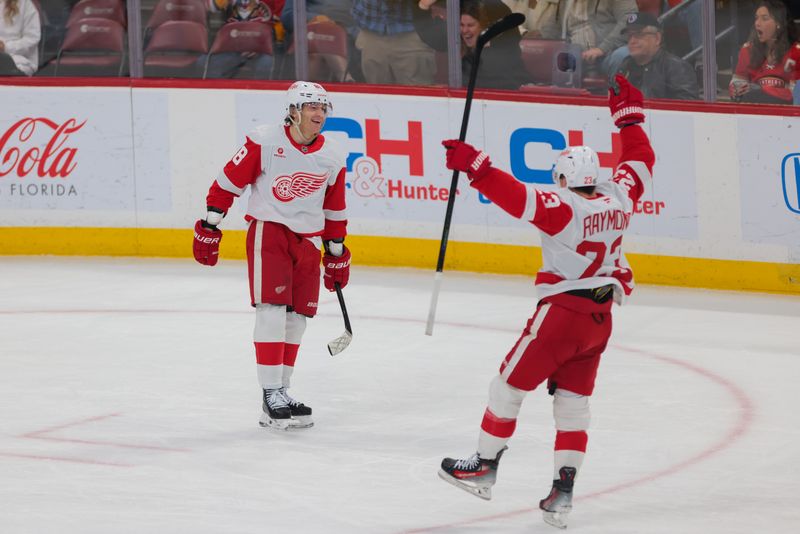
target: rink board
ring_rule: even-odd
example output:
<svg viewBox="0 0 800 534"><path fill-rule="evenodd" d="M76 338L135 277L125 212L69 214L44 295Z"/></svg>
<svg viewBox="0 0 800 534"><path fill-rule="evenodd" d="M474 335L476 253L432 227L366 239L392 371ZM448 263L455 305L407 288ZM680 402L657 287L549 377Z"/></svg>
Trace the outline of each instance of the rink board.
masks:
<svg viewBox="0 0 800 534"><path fill-rule="evenodd" d="M203 216L207 187L253 126L281 120L285 91L143 87L0 87L0 192L0 253L189 257L192 221ZM800 292L800 152L796 134L800 118L791 116L742 115L659 109L649 111L645 126L657 154L653 185L648 188L626 235L625 247L640 282L716 288ZM464 99L444 94L366 94L342 86L333 93L334 112L326 125L326 136L340 143L348 155L349 240L356 264L435 267L451 174L444 166L440 140L458 136ZM534 187L553 188L549 173L557 153L571 144L590 144L600 153L602 174L609 175L619 156L620 140L604 106L551 104L493 99L491 95L474 101L467 140L489 152L494 163ZM528 224L515 220L460 181L450 236L446 269L504 273L532 273L541 265L538 232ZM236 203L224 222L223 258L243 259L246 198Z"/></svg>

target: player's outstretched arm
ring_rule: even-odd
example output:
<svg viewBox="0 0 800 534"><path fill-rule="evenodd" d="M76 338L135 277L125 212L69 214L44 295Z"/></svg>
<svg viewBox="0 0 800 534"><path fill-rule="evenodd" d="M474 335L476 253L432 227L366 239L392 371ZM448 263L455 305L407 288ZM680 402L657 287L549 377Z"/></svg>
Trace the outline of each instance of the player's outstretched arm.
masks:
<svg viewBox="0 0 800 534"><path fill-rule="evenodd" d="M620 163L632 161L643 162L650 174L655 161L655 155L647 135L639 125L645 121L643 98L642 93L621 74L616 74L615 79L615 86L609 88L609 106L613 122L619 128L622 142L622 151Z"/></svg>
<svg viewBox="0 0 800 534"><path fill-rule="evenodd" d="M464 172L470 180L470 185L511 215L519 219L523 216L528 193L526 187L512 176L503 171L492 166L489 156L485 153L476 149L470 144L457 140L446 140L442 143L446 150L446 164L447 168Z"/></svg>

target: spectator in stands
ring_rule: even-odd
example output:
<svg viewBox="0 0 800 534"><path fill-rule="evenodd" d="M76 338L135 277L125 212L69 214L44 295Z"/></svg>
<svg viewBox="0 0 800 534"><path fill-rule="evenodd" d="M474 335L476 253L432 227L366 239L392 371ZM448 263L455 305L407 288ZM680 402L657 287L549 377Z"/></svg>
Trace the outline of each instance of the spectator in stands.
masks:
<svg viewBox="0 0 800 534"><path fill-rule="evenodd" d="M529 81L520 50L520 33L508 31L498 36L485 46L481 55L480 69L476 83L477 87L500 89L517 89ZM460 22L462 69L462 85L467 86L474 59L474 54L478 35L494 22L512 13L503 0L462 0L460 8L461 15ZM414 24L423 41L439 52L447 52L446 17L446 0L419 0L415 10Z"/></svg>
<svg viewBox="0 0 800 534"><path fill-rule="evenodd" d="M361 69L361 57L360 52L355 45L355 40L358 33L358 29L352 15L352 0L306 0L306 12L309 23L331 21L341 26L346 30L348 37L348 81L353 81L361 83L365 82ZM281 16L281 22L286 31L286 41L292 41L294 32L294 0L286 0ZM288 77L292 79L293 75Z"/></svg>
<svg viewBox="0 0 800 534"><path fill-rule="evenodd" d="M500 89L517 89L528 81L521 55L520 42L520 34L516 31L508 31L497 36L485 46L481 54L480 67L476 83L477 87ZM475 58L474 54L478 36L492 23L510 14L511 10L500 0L462 0L460 27L462 50L462 84L467 85Z"/></svg>
<svg viewBox="0 0 800 534"><path fill-rule="evenodd" d="M446 52L448 47L446 20L447 11L446 0L420 0L413 5L413 22L415 29L422 40L435 51Z"/></svg>
<svg viewBox="0 0 800 534"><path fill-rule="evenodd" d="M532 30L534 36L550 39L564 38L581 46L585 72L595 72L604 75L609 75L616 72L622 60L628 55L622 31L625 27L627 15L638 12L636 0L539 0L531 14L537 27ZM566 35L564 35L564 23L566 19Z"/></svg>
<svg viewBox="0 0 800 534"><path fill-rule="evenodd" d="M691 0L689 4L685 7L677 14L676 19L685 27L688 32L690 51L701 46L702 46L702 0ZM685 2L687 0L663 0L662 7L662 11L665 13L671 9ZM698 61L703 55L697 55Z"/></svg>
<svg viewBox="0 0 800 534"><path fill-rule="evenodd" d="M661 98L691 100L700 98L695 71L689 63L663 49L663 31L657 17L649 13L630 14L623 35L627 36L629 53L618 71L643 93L646 98Z"/></svg>
<svg viewBox="0 0 800 534"><path fill-rule="evenodd" d="M790 40L786 5L779 0L762 0L758 4L755 14L754 27L748 40L741 48L736 68L729 86L730 97L736 102L792 104L792 90L794 86L794 73L785 69L792 47Z"/></svg>
<svg viewBox="0 0 800 534"><path fill-rule="evenodd" d="M434 54L434 50L424 43L416 31L413 22L413 0L354 0L352 13L359 30L356 40L356 46L362 53L362 69L366 83L379 84L428 85L433 83L436 68Z"/></svg>
<svg viewBox="0 0 800 534"><path fill-rule="evenodd" d="M4 76L23 75L32 76L38 68L38 47L41 35L40 20L38 10L31 0L0 0L0 75Z"/></svg>
<svg viewBox="0 0 800 534"><path fill-rule="evenodd" d="M285 0L211 0L210 4L212 11L222 11L226 22L254 21L273 25L276 41L283 41L283 30L280 24L280 16ZM261 79L271 79L273 63L273 56L252 52L238 53L234 51L212 55L209 60L206 78L233 78L240 69L246 66L252 69L254 78ZM202 56L198 61L201 70L207 56Z"/></svg>
<svg viewBox="0 0 800 534"><path fill-rule="evenodd" d="M535 28L534 8L537 4L537 0L502 0L510 9L513 13L520 13L526 16L526 21L519 27L521 35Z"/></svg>

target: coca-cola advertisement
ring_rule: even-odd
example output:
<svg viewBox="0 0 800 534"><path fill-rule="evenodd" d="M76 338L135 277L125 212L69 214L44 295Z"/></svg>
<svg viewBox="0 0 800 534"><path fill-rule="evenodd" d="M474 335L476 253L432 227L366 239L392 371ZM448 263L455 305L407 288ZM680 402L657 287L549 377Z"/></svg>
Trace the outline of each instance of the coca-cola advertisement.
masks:
<svg viewBox="0 0 800 534"><path fill-rule="evenodd" d="M62 179L67 178L75 169L77 148L68 144L70 136L79 130L86 124L85 120L79 123L74 117L59 124L45 117L26 117L17 121L0 136L0 177L12 175L22 179L30 175L42 179L47 178ZM42 194L53 193L56 185L60 185L60 195L77 195L74 185L43 180L38 183L28 183L24 188L22 182L9 184L11 196L26 189L33 195L39 194L37 185L41 186ZM38 128L49 131L50 138L44 148L28 143Z"/></svg>
<svg viewBox="0 0 800 534"><path fill-rule="evenodd" d="M14 98L13 112L0 116L0 208L30 210L82 210L133 209L135 193L130 103L122 95L76 94L70 106L64 106L64 100L46 98L50 91L33 89L23 97Z"/></svg>

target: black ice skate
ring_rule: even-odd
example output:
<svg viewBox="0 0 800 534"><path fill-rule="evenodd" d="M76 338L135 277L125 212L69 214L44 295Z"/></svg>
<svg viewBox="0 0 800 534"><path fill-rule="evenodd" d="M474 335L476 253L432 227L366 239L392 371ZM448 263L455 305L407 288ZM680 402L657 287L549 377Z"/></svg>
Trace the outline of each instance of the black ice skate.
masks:
<svg viewBox="0 0 800 534"><path fill-rule="evenodd" d="M312 415L312 411L311 407L307 406L291 397L288 393L285 387L280 390L283 396L286 400L289 407L292 420L291 425L291 429L303 429L312 427L314 424L311 415Z"/></svg>
<svg viewBox="0 0 800 534"><path fill-rule="evenodd" d="M508 447L504 447L493 460L481 458L477 452L467 459L460 459L446 458L442 461L439 475L443 480L480 498L487 500L491 500L491 487L495 484L498 464L502 455Z"/></svg>
<svg viewBox="0 0 800 534"><path fill-rule="evenodd" d="M539 504L540 509L543 510L543 518L545 522L555 527L562 529L567 529L567 516L571 512L574 480L577 470L573 467L562 467L559 471L559 479L553 481L553 485L550 494L546 498L541 500Z"/></svg>
<svg viewBox="0 0 800 534"><path fill-rule="evenodd" d="M262 415L260 419L259 424L263 427L281 430L287 430L292 423L291 412L288 402L282 393L280 389L272 389L268 390L264 389L263 394Z"/></svg>

